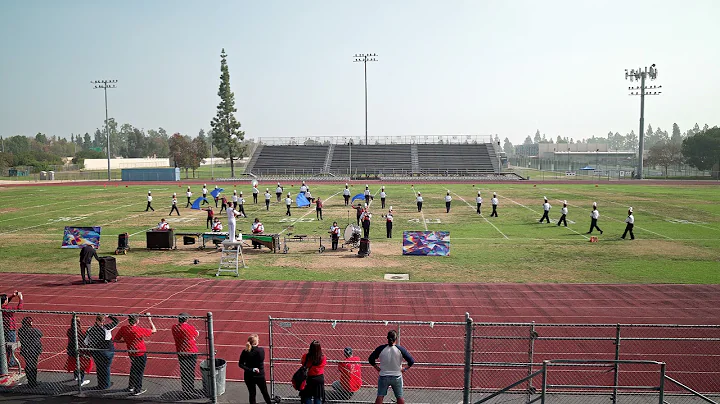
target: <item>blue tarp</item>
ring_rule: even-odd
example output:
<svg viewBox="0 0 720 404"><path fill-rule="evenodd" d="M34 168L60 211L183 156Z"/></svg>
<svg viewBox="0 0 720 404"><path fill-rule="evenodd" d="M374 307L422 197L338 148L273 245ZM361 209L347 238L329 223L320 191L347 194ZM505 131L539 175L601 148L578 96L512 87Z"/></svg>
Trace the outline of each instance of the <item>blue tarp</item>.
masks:
<svg viewBox="0 0 720 404"><path fill-rule="evenodd" d="M308 206L311 204L310 203L303 193L299 193L296 198L296 203L297 207L303 207Z"/></svg>
<svg viewBox="0 0 720 404"><path fill-rule="evenodd" d="M212 198L217 198L220 193L224 191L224 189L222 188L217 188L213 190L209 193L214 197Z"/></svg>
<svg viewBox="0 0 720 404"><path fill-rule="evenodd" d="M588 171L592 170L595 170L595 168L589 166L585 166L585 167L579 169L582 170Z"/></svg>
<svg viewBox="0 0 720 404"><path fill-rule="evenodd" d="M352 196L351 203L353 203L357 199L365 200L365 196L364 193L359 193L361 194L358 194L353 197Z"/></svg>
<svg viewBox="0 0 720 404"><path fill-rule="evenodd" d="M198 197L193 203L191 207L191 209L200 210L200 205L204 198L202 197Z"/></svg>

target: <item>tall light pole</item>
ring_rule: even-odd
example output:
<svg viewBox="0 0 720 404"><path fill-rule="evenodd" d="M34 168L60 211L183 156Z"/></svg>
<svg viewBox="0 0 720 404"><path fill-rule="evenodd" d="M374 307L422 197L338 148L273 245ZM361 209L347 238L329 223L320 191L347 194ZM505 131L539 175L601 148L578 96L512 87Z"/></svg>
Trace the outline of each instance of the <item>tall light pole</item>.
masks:
<svg viewBox="0 0 720 404"><path fill-rule="evenodd" d="M644 141L644 99L645 95L657 95L661 94L661 91L654 91L663 87L661 86L645 86L646 78L653 80L657 79L658 70L653 63L648 70L646 66L643 71L641 68L629 70L625 69L625 78L631 81L640 81L640 86L628 87L630 91L630 95L639 95L641 98L640 125L639 136L638 163L638 169L636 175L638 179L643 179L643 163ZM652 91L645 91L647 90L654 90Z"/></svg>
<svg viewBox="0 0 720 404"><path fill-rule="evenodd" d="M367 103L367 63L377 61L376 57L379 55L375 54L355 54L354 57L354 62L362 62L364 65L364 71L365 93L365 145L369 144L368 143L368 132Z"/></svg>
<svg viewBox="0 0 720 404"><path fill-rule="evenodd" d="M107 143L107 165L108 181L111 181L110 149L110 138L108 121L109 121L108 115L107 98L107 88L116 88L117 80L97 80L95 81L91 81L91 84L94 84L94 89L103 89L105 97L105 106L106 118L105 122Z"/></svg>
<svg viewBox="0 0 720 404"><path fill-rule="evenodd" d="M353 139L351 138L348 143L349 147L349 175L351 181L352 179L352 151Z"/></svg>

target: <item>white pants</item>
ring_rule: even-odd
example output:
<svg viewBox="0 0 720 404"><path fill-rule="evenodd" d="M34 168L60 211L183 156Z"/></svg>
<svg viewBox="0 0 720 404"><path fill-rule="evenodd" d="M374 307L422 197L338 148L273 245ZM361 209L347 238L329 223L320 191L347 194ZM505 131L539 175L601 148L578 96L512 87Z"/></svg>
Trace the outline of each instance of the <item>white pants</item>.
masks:
<svg viewBox="0 0 720 404"><path fill-rule="evenodd" d="M236 232L236 222L234 221L229 221L228 224L229 238L230 242L235 242Z"/></svg>

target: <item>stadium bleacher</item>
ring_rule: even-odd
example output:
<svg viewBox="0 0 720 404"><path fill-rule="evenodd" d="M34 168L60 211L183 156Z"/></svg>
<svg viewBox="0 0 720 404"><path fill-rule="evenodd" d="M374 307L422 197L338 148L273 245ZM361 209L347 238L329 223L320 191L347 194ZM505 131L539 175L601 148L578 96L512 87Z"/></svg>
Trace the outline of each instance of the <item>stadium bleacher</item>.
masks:
<svg viewBox="0 0 720 404"><path fill-rule="evenodd" d="M410 173L412 169L410 145L404 144L394 144L392 145L365 145L352 146L352 171L355 173L377 173L392 174L393 172L400 173ZM347 174L350 166L350 146L346 145L335 145L330 171L334 173Z"/></svg>
<svg viewBox="0 0 720 404"><path fill-rule="evenodd" d="M493 148L492 144L417 144L420 173L435 174L439 172L446 171L448 175L458 175L478 173L493 173L497 172L488 152L488 148Z"/></svg>
<svg viewBox="0 0 720 404"><path fill-rule="evenodd" d="M296 173L320 174L324 165L329 146L304 145L272 146L266 145L259 150L259 154L251 167L249 164L245 171L260 175L266 175Z"/></svg>

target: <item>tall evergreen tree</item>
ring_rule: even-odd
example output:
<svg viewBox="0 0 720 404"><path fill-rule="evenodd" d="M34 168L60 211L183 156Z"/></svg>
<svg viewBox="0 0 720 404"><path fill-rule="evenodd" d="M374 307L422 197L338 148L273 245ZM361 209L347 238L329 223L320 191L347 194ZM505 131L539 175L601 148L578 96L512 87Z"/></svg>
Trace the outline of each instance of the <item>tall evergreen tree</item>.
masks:
<svg viewBox="0 0 720 404"><path fill-rule="evenodd" d="M230 76L227 61L227 56L223 48L220 57L221 55L221 72L219 89L218 94L221 100L217 107L217 113L211 122L213 137L212 142L219 150L223 150L230 162L231 172L231 177L235 178L234 163L235 160L243 157L244 149L242 142L244 139L244 131L240 130L241 124L236 119L234 115L237 110L235 106L234 94L231 90L230 85Z"/></svg>

